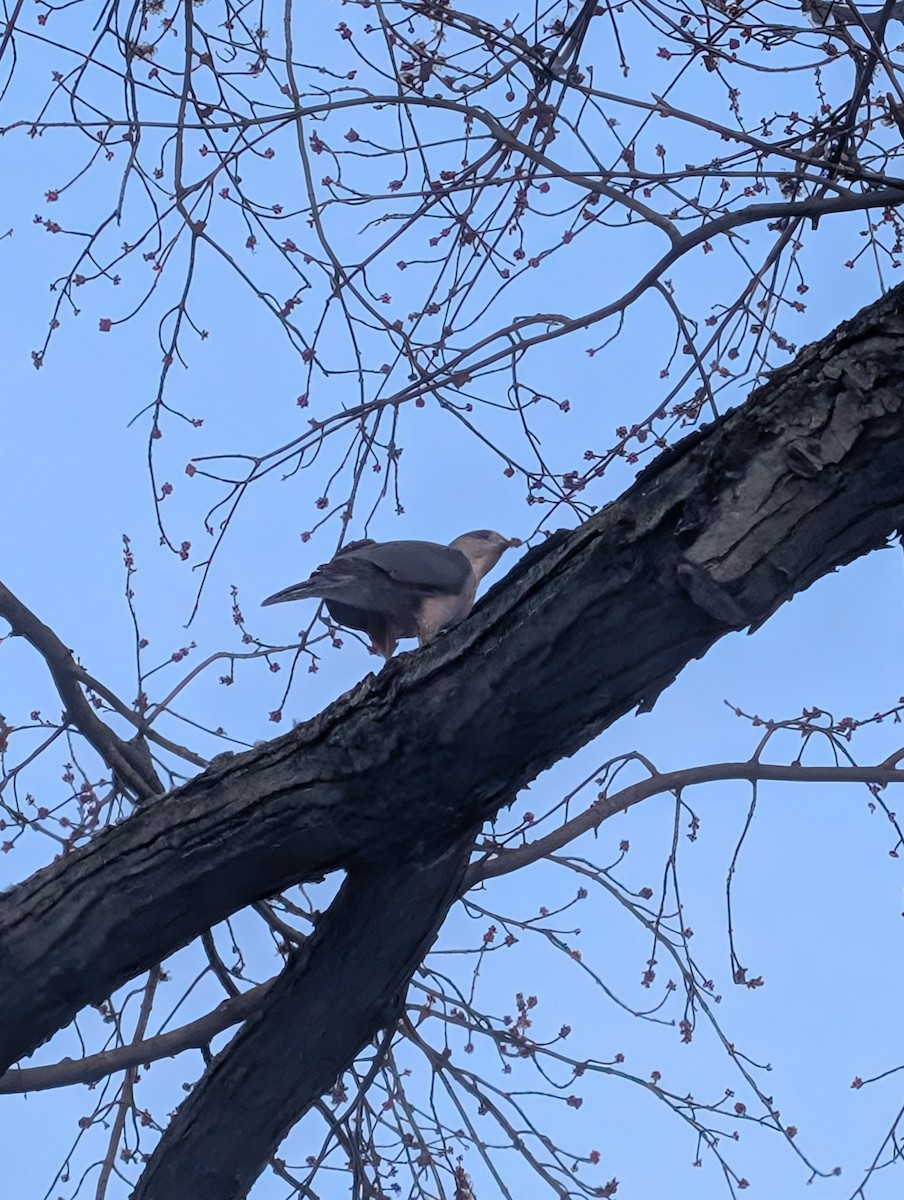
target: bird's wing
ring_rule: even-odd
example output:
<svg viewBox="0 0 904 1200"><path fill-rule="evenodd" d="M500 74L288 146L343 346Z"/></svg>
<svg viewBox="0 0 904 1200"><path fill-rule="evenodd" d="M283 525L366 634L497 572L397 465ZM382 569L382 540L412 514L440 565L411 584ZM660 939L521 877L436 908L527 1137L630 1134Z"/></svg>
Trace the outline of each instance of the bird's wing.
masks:
<svg viewBox="0 0 904 1200"><path fill-rule="evenodd" d="M362 538L347 543L338 549L334 558L359 550L366 547L373 546L377 544L374 539L368 538Z"/></svg>
<svg viewBox="0 0 904 1200"><path fill-rule="evenodd" d="M264 605L316 597L324 597L336 623L371 632L374 622L383 619L390 621L398 637L416 636L418 632L418 614L421 603L427 596L462 596L473 577L471 565L465 554L455 549L430 542L402 541L379 543L364 541L345 548L315 571L308 580L286 588L263 601Z"/></svg>
<svg viewBox="0 0 904 1200"><path fill-rule="evenodd" d="M463 591L472 574L471 564L465 555L457 549L430 542L413 541L393 541L362 546L349 552L348 558L365 561L372 564L396 583L426 594L434 593L457 594Z"/></svg>

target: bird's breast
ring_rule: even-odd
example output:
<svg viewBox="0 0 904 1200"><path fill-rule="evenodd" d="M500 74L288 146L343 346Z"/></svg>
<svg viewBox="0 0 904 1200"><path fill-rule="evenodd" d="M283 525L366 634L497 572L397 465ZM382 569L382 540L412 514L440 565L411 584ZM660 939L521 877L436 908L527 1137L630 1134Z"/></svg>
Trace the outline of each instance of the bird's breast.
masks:
<svg viewBox="0 0 904 1200"><path fill-rule="evenodd" d="M421 644L431 640L443 629L456 625L468 615L473 604L476 591L477 580L472 573L463 590L455 594L438 594L425 597L421 602L418 612L418 636Z"/></svg>

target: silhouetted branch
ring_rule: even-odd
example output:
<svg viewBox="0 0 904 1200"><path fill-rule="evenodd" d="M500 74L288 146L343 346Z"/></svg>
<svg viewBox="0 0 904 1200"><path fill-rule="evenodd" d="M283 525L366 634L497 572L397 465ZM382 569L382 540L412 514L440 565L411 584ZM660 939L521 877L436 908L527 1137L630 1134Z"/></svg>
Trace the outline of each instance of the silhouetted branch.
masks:
<svg viewBox="0 0 904 1200"><path fill-rule="evenodd" d="M65 709L66 719L81 732L124 786L134 793L137 799L146 801L165 790L154 769L146 749L134 740L130 742L121 739L99 718L82 691L83 672L59 637L0 582L0 616L8 622L14 634L25 638L45 660Z"/></svg>
<svg viewBox="0 0 904 1200"><path fill-rule="evenodd" d="M900 288L801 354L737 410L661 455L622 497L489 594L466 622L421 651L395 659L313 720L264 746L227 760L11 891L0 902L0 1048L10 1063L73 1015L247 903L339 867L348 870L347 882L308 942L291 960L266 1004L224 1051L168 1131L136 1196L239 1197L281 1135L379 1029L456 893L475 826L492 815L545 767L577 749L630 708L648 709L681 669L731 629L759 626L786 599L828 572L887 541L904 521L904 292ZM247 1135L246 1156L236 1147L236 1116Z"/></svg>

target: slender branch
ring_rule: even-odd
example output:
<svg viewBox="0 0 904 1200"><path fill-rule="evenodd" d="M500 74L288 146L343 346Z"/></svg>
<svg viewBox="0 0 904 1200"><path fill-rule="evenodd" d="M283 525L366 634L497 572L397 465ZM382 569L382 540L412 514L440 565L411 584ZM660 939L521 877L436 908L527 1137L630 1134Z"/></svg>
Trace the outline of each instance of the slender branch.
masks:
<svg viewBox="0 0 904 1200"><path fill-rule="evenodd" d="M88 688L100 696L122 717L133 725L148 740L191 763L202 768L209 764L209 760L186 747L174 742L149 726L148 720L126 704L107 687L88 673L81 665L76 663L75 670L80 681ZM222 657L229 657L223 653Z"/></svg>
<svg viewBox="0 0 904 1200"><path fill-rule="evenodd" d="M166 791L146 755L142 755L140 748L118 737L96 714L81 688L81 670L70 651L53 631L37 617L0 582L0 614L10 625L14 635L24 637L44 659L65 708L67 720L80 731L118 778L121 784L128 788L141 800L147 800Z"/></svg>
<svg viewBox="0 0 904 1200"><path fill-rule="evenodd" d="M665 792L680 792L687 787L720 781L734 780L809 783L863 783L882 787L894 783L904 783L904 771L884 764L868 767L854 766L842 767L765 764L750 760L743 762L729 762L683 769L656 775L627 787L610 796L602 794L588 809L546 836L516 849L499 849L486 859L471 865L466 880L466 887L470 888L482 880L510 873L559 850L584 833L598 828L604 821L653 796Z"/></svg>
<svg viewBox="0 0 904 1200"><path fill-rule="evenodd" d="M52 1065L25 1068L13 1067L0 1077L0 1095L33 1092L73 1085L94 1083L116 1072L177 1055L188 1049L202 1049L219 1033L245 1020L260 1007L272 983L268 982L225 1000L212 1012L175 1030L79 1059L66 1058Z"/></svg>
<svg viewBox="0 0 904 1200"><path fill-rule="evenodd" d="M133 1106L135 1075L133 1068L129 1068L126 1072L117 1104L117 1109L108 1140L108 1148L102 1164L95 1195L97 1200L104 1200L108 1184L113 1171L117 1153L127 1118ZM151 969L145 987L138 1019L135 1030L135 1039L139 1041L144 1037L151 1014L157 986L161 976L159 965Z"/></svg>

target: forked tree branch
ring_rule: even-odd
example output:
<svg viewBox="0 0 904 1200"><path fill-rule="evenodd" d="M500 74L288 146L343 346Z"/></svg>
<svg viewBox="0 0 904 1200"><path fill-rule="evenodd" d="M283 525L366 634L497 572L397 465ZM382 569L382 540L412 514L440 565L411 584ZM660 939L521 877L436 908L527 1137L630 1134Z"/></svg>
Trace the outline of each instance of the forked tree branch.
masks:
<svg viewBox="0 0 904 1200"><path fill-rule="evenodd" d="M44 659L65 709L65 719L84 736L123 785L140 801L147 801L165 790L155 772L149 756L137 742L122 739L98 716L82 690L84 672L60 638L0 582L0 617L7 621L13 633L26 639Z"/></svg>
<svg viewBox="0 0 904 1200"><path fill-rule="evenodd" d="M759 626L785 600L835 568L887 543L904 518L904 293L899 288L799 356L737 410L661 455L624 496L524 569L516 568L463 625L420 651L396 659L306 725L213 769L14 889L0 900L0 1053L5 1066L75 1015L246 903L336 868L348 869L349 878L315 934L274 985L274 997L224 1051L167 1132L136 1196L229 1200L265 1162L268 1149L389 1018L388 999L401 989L456 892L449 876L462 869L474 826L514 799L520 787L632 708L648 709L681 669L729 630ZM275 1057L291 1061L303 1078L261 1096ZM253 1129L241 1164L234 1133Z"/></svg>
<svg viewBox="0 0 904 1200"><path fill-rule="evenodd" d="M799 764L766 764L751 760L706 765L657 774L597 800L584 811L545 836L513 849L499 849L472 863L465 874L459 897L483 880L515 872L562 849L584 833L598 828L604 821L653 796L720 781L868 784L884 787L894 783L904 783L904 770L882 763L872 766L806 766ZM178 1055L186 1050L206 1047L218 1033L244 1021L263 1004L271 984L267 982L227 999L207 1014L173 1030L78 1059L66 1058L54 1064L32 1068L12 1067L0 1079L0 1095L53 1089L79 1083L93 1083L119 1071ZM286 927L284 934L295 933Z"/></svg>
<svg viewBox="0 0 904 1200"><path fill-rule="evenodd" d="M194 1200L229 1200L245 1196L291 1126L333 1083L354 1056L383 1028L392 1029L402 1013L406 986L460 890L475 833L473 828L434 859L396 861L352 871L313 935L273 983L265 1005L249 1018L230 1044L219 1054L172 1119L133 1194L133 1200L173 1200L190 1195Z"/></svg>

